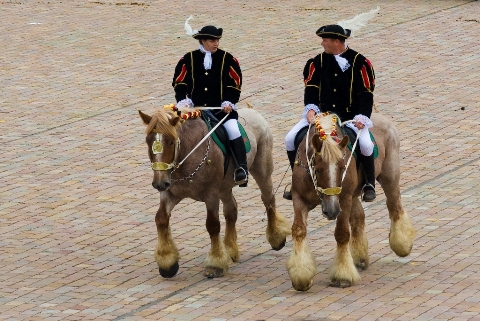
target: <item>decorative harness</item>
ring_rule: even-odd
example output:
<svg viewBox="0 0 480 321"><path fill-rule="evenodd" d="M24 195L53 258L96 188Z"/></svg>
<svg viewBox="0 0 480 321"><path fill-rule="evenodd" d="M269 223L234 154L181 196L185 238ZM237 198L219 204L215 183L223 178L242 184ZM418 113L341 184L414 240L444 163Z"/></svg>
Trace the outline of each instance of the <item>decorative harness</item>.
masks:
<svg viewBox="0 0 480 321"><path fill-rule="evenodd" d="M172 173L179 168L188 157L208 138L210 138L210 136L223 122L228 116L228 113L210 132L205 135L202 139L190 152L183 160L177 163L178 151L180 147L180 138L176 139L173 161L171 163L159 162L152 162L151 165L152 170L157 171L166 171L172 169ZM159 154L163 152L163 144L161 143L162 135L154 129L150 132L156 133L155 140L152 144L152 151L154 155ZM193 172L184 178L172 180L172 182L187 180L193 177L205 161L208 155L210 148L210 143L211 139L208 139L208 143L205 155L200 163ZM179 116L184 122L188 119L192 119L197 118L201 116L201 110L194 110L189 112L180 114ZM170 110L174 111L178 113L178 110L173 103L162 107L166 110Z"/></svg>
<svg viewBox="0 0 480 321"><path fill-rule="evenodd" d="M338 195L342 192L342 187L331 187L325 189L317 186L317 180L314 165L315 155L320 155L320 152L315 151L309 159L308 154L308 148L305 149L309 173L311 177L316 191L318 195L323 194L323 195L332 196ZM324 113L320 114L315 117L315 126L321 140L326 140L328 136L335 137L335 140L338 144L338 138L336 130L336 126L337 124L341 126L349 122L353 122L353 120L346 121L340 124L337 116L335 115L332 116L332 126L329 132L326 132L324 128L320 124L320 119L330 114L328 111ZM346 174L349 165L353 155L352 152L346 164L345 170L342 176L341 184L342 184ZM359 130L352 150L354 150L358 141L361 130ZM308 144L309 140L309 136L310 128L312 125L310 122L309 128L307 132L306 143Z"/></svg>

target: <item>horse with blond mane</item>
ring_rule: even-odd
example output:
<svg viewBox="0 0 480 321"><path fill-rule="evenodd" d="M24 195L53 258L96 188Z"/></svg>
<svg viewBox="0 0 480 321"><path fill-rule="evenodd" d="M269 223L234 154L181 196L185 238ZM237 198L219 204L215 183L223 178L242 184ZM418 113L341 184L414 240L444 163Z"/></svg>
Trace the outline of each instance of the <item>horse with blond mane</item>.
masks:
<svg viewBox="0 0 480 321"><path fill-rule="evenodd" d="M178 113L167 108L158 110L151 116L139 111L140 116L146 127L146 141L153 172L152 186L160 192L160 205L155 217L158 239L155 251L155 257L161 277L170 278L176 275L179 269L179 252L173 239L169 223L172 210L184 197L205 203L207 211L206 218L206 226L211 242L211 249L205 261L204 276L209 277L219 277L228 272L230 261L239 262L236 227L237 213L237 204L231 189L235 186L233 171L235 167L231 160L225 174L224 168L224 156L221 149L208 134L209 130L205 122L200 118L183 117L191 119L182 120ZM266 231L267 239L273 249L278 250L284 247L287 235L290 235L290 229L284 217L277 213L271 176L273 171L273 136L268 123L259 113L252 109L238 109L239 118L246 120L244 127L250 142L250 150L247 155L247 161L250 173L254 178L260 188L262 201L266 209L268 221ZM220 238L219 201L222 201L226 227L223 242Z"/></svg>
<svg viewBox="0 0 480 321"><path fill-rule="evenodd" d="M324 113L316 117L316 126L312 126L299 146L292 176L292 196L294 211L294 220L292 228L293 247L291 255L287 262L287 269L294 288L299 291L307 291L312 285L316 270L316 264L307 240L307 220L309 212L321 204L321 213L329 220L337 220L334 234L337 244L336 253L330 273L331 286L348 287L360 281L360 276L357 269L366 270L369 264L368 243L365 231L365 213L359 198L364 181L363 168L358 166L348 147L349 137L342 134L339 118L335 114ZM400 178L399 137L396 129L388 119L377 113L371 115L375 126L370 129L375 138L379 156L375 160L375 174L384 191L391 224L389 238L390 247L400 257L407 256L411 251L415 234L409 216L402 208L399 182Z"/></svg>

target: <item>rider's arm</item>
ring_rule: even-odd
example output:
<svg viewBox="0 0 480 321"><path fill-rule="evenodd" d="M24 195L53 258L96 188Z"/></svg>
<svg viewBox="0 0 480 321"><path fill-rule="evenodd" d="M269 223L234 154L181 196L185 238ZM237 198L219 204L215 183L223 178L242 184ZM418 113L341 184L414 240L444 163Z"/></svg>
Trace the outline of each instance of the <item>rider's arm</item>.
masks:
<svg viewBox="0 0 480 321"><path fill-rule="evenodd" d="M231 55L227 53L226 58L226 62L224 71L223 71L226 76L224 79L223 98L221 107L226 108L231 107L232 109L236 109L235 105L239 100L241 92L242 80L242 74L240 66L238 60Z"/></svg>
<svg viewBox="0 0 480 321"><path fill-rule="evenodd" d="M192 76L189 74L191 69L190 66L190 58L189 54L187 54L181 58L177 64L175 69L174 76L172 81L172 85L174 88L176 101L179 102L185 100L192 85Z"/></svg>

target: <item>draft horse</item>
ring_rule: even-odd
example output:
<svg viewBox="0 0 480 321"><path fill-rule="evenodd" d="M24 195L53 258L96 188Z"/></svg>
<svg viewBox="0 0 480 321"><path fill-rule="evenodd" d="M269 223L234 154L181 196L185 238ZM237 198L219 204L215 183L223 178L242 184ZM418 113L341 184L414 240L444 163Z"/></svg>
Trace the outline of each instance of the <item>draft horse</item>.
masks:
<svg viewBox="0 0 480 321"><path fill-rule="evenodd" d="M205 203L207 211L206 218L206 228L210 236L211 248L205 262L204 275L209 278L221 276L228 272L230 261L239 262L236 227L237 213L237 203L232 192L234 185L233 173L235 166L231 161L225 174L223 152L210 136L202 142L201 141L209 131L205 122L200 118L184 120L174 111L163 108L158 110L151 116L139 111L140 116L146 127L146 142L148 146L148 154L152 164L153 174L152 186L160 192L160 205L155 217L158 237L155 252L155 258L158 265L160 275L165 278L170 278L176 275L179 269L179 252L173 239L169 222L172 210L184 197ZM269 125L263 117L253 109L239 109L239 118L245 120L244 128L250 140L251 149L247 155L247 160L250 173L255 179L261 191L261 198L266 209L268 221L266 232L267 239L273 249L278 250L284 247L287 235L290 235L291 231L285 218L277 213L271 176L273 171L273 159L272 155L273 137ZM220 236L219 202L223 202L223 213L226 223L225 233L223 243Z"/></svg>
<svg viewBox="0 0 480 321"><path fill-rule="evenodd" d="M363 168L357 164L348 147L349 137L341 134L338 116L326 113L316 117L316 126L311 126L306 136L299 146L292 177L292 198L294 210L294 221L292 227L293 248L287 263L287 269L294 288L299 291L306 291L312 286L316 268L315 261L307 241L307 220L309 212L321 204L321 213L329 220L337 220L334 235L337 245L336 252L330 273L331 286L348 287L361 280L357 268L364 271L369 266L368 243L365 231L365 213L359 198L364 181ZM402 207L399 183L400 177L399 136L393 124L382 115L376 113L371 115L374 127L370 129L374 136L378 149L378 156L375 160L375 174L384 191L391 224L389 238L390 247L399 257L405 257L410 253L415 235L409 216ZM350 157L350 164L346 167Z"/></svg>

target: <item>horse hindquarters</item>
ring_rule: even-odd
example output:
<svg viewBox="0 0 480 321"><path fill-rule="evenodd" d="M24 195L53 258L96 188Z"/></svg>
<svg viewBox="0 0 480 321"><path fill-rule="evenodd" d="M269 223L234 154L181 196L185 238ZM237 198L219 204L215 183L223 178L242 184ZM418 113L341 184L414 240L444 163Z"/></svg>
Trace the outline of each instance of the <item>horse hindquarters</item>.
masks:
<svg viewBox="0 0 480 321"><path fill-rule="evenodd" d="M409 255L413 246L413 242L416 234L409 217L408 213L404 211L401 201L401 197L399 183L399 174L392 177L387 176L382 173L381 180L381 184L386 196L386 202L391 222L389 237L389 243L391 248L398 256L403 257Z"/></svg>

